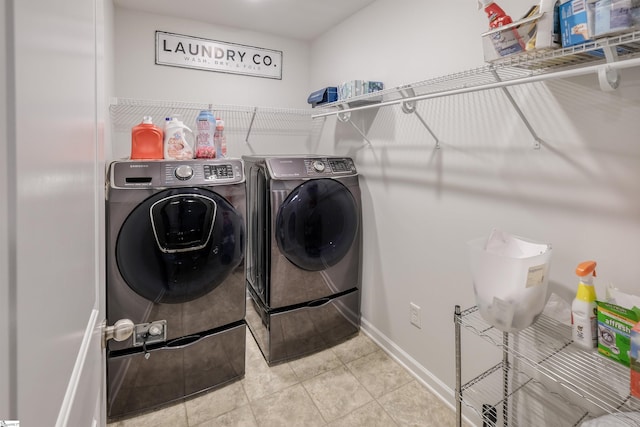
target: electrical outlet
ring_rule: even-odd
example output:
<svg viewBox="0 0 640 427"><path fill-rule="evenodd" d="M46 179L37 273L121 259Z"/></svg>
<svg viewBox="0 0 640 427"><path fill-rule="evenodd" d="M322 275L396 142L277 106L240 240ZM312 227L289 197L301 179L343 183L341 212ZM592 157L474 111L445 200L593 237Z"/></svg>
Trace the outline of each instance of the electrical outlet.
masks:
<svg viewBox="0 0 640 427"><path fill-rule="evenodd" d="M410 303L410 323L418 328L421 328L421 307L413 303Z"/></svg>

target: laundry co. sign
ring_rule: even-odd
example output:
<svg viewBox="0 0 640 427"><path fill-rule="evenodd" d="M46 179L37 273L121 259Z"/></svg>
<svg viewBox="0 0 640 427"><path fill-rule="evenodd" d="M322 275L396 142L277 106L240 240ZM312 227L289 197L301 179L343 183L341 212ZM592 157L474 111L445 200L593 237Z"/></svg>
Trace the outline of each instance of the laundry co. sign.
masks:
<svg viewBox="0 0 640 427"><path fill-rule="evenodd" d="M164 32L156 31L156 64L246 75L277 79L282 79L282 52L278 51L212 40Z"/></svg>

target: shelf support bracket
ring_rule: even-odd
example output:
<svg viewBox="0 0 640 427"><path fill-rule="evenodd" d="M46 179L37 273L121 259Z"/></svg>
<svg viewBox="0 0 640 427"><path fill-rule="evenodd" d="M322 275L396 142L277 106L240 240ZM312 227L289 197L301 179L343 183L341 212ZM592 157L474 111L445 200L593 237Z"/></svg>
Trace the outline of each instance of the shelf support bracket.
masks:
<svg viewBox="0 0 640 427"><path fill-rule="evenodd" d="M257 107L254 107L252 116L250 122L245 140L246 143L249 143L249 138L254 122L257 112Z"/></svg>
<svg viewBox="0 0 640 427"><path fill-rule="evenodd" d="M362 130L351 121L351 113L352 112L349 111L345 112L339 112L337 115L338 120L341 122L345 123L349 123L362 137L367 143L371 147L371 143L367 137ZM341 104L338 108L342 109L343 108L344 108Z"/></svg>
<svg viewBox="0 0 640 427"><path fill-rule="evenodd" d="M403 101L401 104L401 109L405 114L409 114L413 113L419 120L429 133L435 141L435 148L440 150L440 141L421 115L417 111L416 106L417 100L411 100L409 101ZM403 98L414 98L416 95L414 89L411 87L401 89L400 92Z"/></svg>
<svg viewBox="0 0 640 427"><path fill-rule="evenodd" d="M508 88L503 86L501 89L511 104L522 121L530 132L534 139L534 149L540 149L541 143L542 141L537 134L520 108L511 94L508 90ZM499 76L495 68L491 68L491 72L498 83L502 81Z"/></svg>
<svg viewBox="0 0 640 427"><path fill-rule="evenodd" d="M604 46L602 49L605 55L607 64L598 70L598 78L600 87L602 91L613 91L618 88L620 81L620 75L619 70L611 67L608 65L618 60L618 54L615 46Z"/></svg>

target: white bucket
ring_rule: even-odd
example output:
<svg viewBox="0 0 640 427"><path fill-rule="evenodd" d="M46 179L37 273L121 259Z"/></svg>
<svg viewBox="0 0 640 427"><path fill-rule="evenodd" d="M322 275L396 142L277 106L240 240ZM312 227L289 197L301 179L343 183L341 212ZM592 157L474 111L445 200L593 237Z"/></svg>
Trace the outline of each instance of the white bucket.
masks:
<svg viewBox="0 0 640 427"><path fill-rule="evenodd" d="M479 312L488 323L505 332L516 332L529 326L535 322L543 310L548 297L547 292L550 257L552 252L550 245L535 242L515 236L511 236L511 244L525 248L521 255L512 256L500 254L487 248L488 238L479 238L468 242L473 287Z"/></svg>

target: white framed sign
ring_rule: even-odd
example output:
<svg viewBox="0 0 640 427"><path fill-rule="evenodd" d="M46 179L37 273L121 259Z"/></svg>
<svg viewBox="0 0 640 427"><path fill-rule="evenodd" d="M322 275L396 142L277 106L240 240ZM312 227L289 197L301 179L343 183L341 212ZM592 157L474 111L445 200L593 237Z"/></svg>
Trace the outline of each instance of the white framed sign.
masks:
<svg viewBox="0 0 640 427"><path fill-rule="evenodd" d="M282 79L282 51L272 50L238 44L224 42L177 34L160 31L156 31L156 64L244 75L276 79Z"/></svg>

